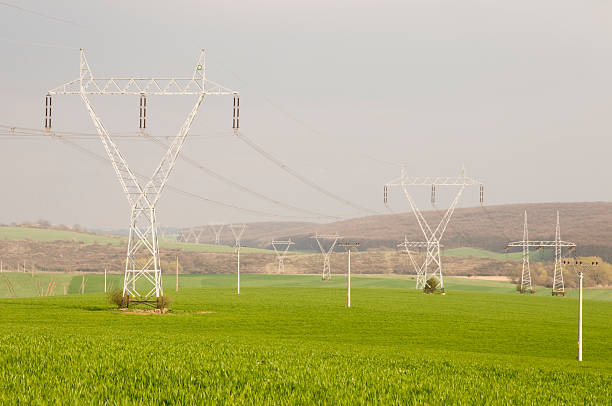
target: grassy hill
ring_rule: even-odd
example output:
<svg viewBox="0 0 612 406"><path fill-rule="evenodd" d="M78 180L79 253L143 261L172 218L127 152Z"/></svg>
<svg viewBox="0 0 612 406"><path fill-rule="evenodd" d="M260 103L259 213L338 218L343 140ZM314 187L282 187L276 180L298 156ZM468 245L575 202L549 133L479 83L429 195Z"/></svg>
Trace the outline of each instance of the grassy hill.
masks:
<svg viewBox="0 0 612 406"><path fill-rule="evenodd" d="M554 240L556 215L556 210L560 211L561 231L562 239L578 243L579 255L596 255L612 262L612 203L604 202L589 202L587 203L561 203L519 204L465 208L457 208L444 236L443 243L448 249L467 246L502 253L508 242L522 239L524 210L528 210L529 222L529 235L531 239ZM292 238L296 243L295 249L316 249L315 243L310 237L316 233L338 233L347 239L360 241L363 249L386 247L393 248L406 236L411 240L422 241L423 237L411 212L398 214L380 215L352 219L324 224L304 223L267 223L260 228L257 223L250 223L244 237L248 245L256 247L267 247L271 240L277 238ZM441 213L424 206L424 217L434 225L440 220ZM223 238L226 240L231 237L228 230ZM541 254L550 257L549 249Z"/></svg>
<svg viewBox="0 0 612 406"><path fill-rule="evenodd" d="M127 238L97 234L44 228L26 227L0 226L0 240L15 241L26 241L47 242L66 241L89 244L116 245L127 245ZM172 241L168 241L160 240L160 248L176 249L193 252L229 253L234 252L234 247L226 245L204 244L200 244ZM255 248L244 246L241 251L245 253L270 253L268 249Z"/></svg>
<svg viewBox="0 0 612 406"><path fill-rule="evenodd" d="M261 275L249 275L239 297L225 275L208 277L204 287L184 289L173 297L172 312L164 315L133 314L112 309L102 294L0 300L0 312L4 328L0 331L0 362L10 367L0 369L0 402L7 404L131 402L145 404L173 403L342 404L380 403L385 404L607 404L612 394L612 347L608 344L612 331L612 309L606 301L585 300L585 333L584 363L575 362L577 304L575 299L453 290L445 296L423 294L402 285L404 280L358 278L352 293L352 308L346 308L346 292L341 279L328 284L304 277L289 287L289 277L273 277L272 285L265 286ZM357 286L362 281L372 286Z"/></svg>

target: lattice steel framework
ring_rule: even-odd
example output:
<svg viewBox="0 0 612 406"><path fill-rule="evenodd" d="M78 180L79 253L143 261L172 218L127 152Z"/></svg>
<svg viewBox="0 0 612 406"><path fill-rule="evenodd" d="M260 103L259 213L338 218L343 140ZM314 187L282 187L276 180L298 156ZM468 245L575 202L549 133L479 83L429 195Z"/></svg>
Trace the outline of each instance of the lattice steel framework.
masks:
<svg viewBox="0 0 612 406"><path fill-rule="evenodd" d="M236 106L239 93L207 79L205 73L205 53L202 49L192 77L95 77L81 48L80 55L80 73L78 78L50 90L47 94L45 102L45 129L51 130L52 95L80 95L101 140L130 205L131 213L123 292L123 296L129 296L138 301L148 301L163 295L158 242L158 233L156 221L156 205L178 157L191 126L206 95L234 95L234 116L233 123L234 131L238 131ZM187 95L196 96L195 104L151 177L145 184L141 184L128 165L120 150L96 113L88 95L134 95L140 98L140 106L139 128L146 128L146 96L151 95ZM145 283L145 287L136 285L141 278Z"/></svg>
<svg viewBox="0 0 612 406"><path fill-rule="evenodd" d="M442 268L442 263L440 253L440 242L443 236L461 196L466 187L475 186L479 186L480 190L480 202L483 203L484 195L484 187L482 183L466 176L463 169L460 176L456 177L410 177L405 174L405 170L402 168L400 177L391 181L384 185L384 201L386 206L388 203L388 189L391 187L398 187L402 190L410 205L412 211L425 238L425 242L420 242L416 244L424 244L426 249L426 257L422 271L422 279L417 278L417 284L420 282L424 285L429 278L433 277L437 278L442 293L444 293L444 286ZM435 229L430 226L420 210L417 206L408 190L409 187L418 187L424 186L431 187L431 196L432 204L435 204L436 187L458 187L457 194Z"/></svg>
<svg viewBox="0 0 612 406"><path fill-rule="evenodd" d="M284 260L290 247L295 244L289 239L285 241L274 240L270 243L275 251L278 261L278 274L284 273Z"/></svg>
<svg viewBox="0 0 612 406"><path fill-rule="evenodd" d="M522 272L520 290L522 294L529 288L530 293L535 293L531 280L531 276L529 262L529 248L534 247L539 250L549 248L554 249L555 261L552 294L554 296L565 296L565 290L563 276L563 264L562 249L567 248L574 251L577 244L561 240L560 231L559 213L557 210L556 224L555 241L529 240L528 236L527 213L525 209L524 218L524 227L523 240L509 243L506 248L506 251L513 247L521 247L523 253L522 264Z"/></svg>
<svg viewBox="0 0 612 406"><path fill-rule="evenodd" d="M220 246L221 242L221 234L224 228L223 224L218 225L212 224L208 225L213 232L215 237L215 244Z"/></svg>
<svg viewBox="0 0 612 406"><path fill-rule="evenodd" d="M411 251L411 249L425 249L427 253L432 250L432 244L434 250L440 251L441 246L439 241L425 242L408 241L405 236L404 242L398 244L398 248L403 248L405 253L407 254L414 269L416 274L416 289L424 289L426 281L426 269L428 256L419 263L415 257L416 252ZM436 257L431 260L435 263ZM437 266L441 266L441 264L436 263Z"/></svg>
<svg viewBox="0 0 612 406"><path fill-rule="evenodd" d="M311 238L315 239L319 247L324 259L323 269L322 276L322 280L331 280L331 272L330 259L338 239L342 238L339 234L327 235L317 234ZM324 248L324 244L322 242L326 240L331 241L331 243L328 248Z"/></svg>

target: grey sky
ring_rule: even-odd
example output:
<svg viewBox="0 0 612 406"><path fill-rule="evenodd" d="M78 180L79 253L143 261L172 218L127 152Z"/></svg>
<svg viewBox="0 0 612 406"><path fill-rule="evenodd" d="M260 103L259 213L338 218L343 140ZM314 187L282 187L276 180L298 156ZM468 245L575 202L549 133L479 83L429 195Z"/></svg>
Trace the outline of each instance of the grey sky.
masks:
<svg viewBox="0 0 612 406"><path fill-rule="evenodd" d="M528 202L612 200L612 191L606 168L612 144L612 5L604 1L505 1L287 2L119 1L7 1L76 25L1 5L0 124L42 128L44 92L78 76L78 47L84 47L94 74L161 75L190 75L201 47L207 48L207 77L241 92L241 128L251 139L321 185L353 201L384 213L381 185L399 174L399 167L381 161L404 163L413 175L455 175L464 162L469 175L486 183L488 204ZM15 140L0 137L0 165L3 175L1 222L46 219L56 223L79 223L89 227L122 228L127 226L128 206L110 167L53 139ZM278 170L230 136L231 100L211 97L205 101L191 133L225 136L191 138L183 153L239 182L280 201L335 215L356 216L361 214L319 194ZM274 219L224 209L167 190L160 203L157 216L163 226ZM207 197L253 209L287 215L296 214L241 194L179 161L169 183ZM152 135L174 135L190 108L191 98L150 98L149 122ZM137 97L91 98L107 127L115 131L136 131ZM75 96L57 96L55 101L54 128L59 131L94 131L82 102ZM151 172L163 151L141 141L124 141L120 144L134 170ZM99 154L104 153L99 140L78 142ZM466 194L462 205L477 205L477 190ZM407 208L398 194L394 199L395 209ZM418 199L425 207L428 190L421 190Z"/></svg>

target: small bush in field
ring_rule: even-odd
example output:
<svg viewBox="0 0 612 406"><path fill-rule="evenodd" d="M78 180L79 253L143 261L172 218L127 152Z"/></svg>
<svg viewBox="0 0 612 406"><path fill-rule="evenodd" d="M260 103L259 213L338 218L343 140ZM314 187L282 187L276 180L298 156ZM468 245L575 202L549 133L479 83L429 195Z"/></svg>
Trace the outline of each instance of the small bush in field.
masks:
<svg viewBox="0 0 612 406"><path fill-rule="evenodd" d="M123 296L123 290L118 288L113 290L108 293L108 299L111 304L114 304L118 306L118 308L127 308L129 304L129 299L127 296Z"/></svg>

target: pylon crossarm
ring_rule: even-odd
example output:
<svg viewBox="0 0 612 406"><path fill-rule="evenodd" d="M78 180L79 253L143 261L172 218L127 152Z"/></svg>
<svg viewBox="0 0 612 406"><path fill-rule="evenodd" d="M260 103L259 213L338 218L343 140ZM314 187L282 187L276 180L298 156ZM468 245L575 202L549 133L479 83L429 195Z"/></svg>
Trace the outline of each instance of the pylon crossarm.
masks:
<svg viewBox="0 0 612 406"><path fill-rule="evenodd" d="M201 95L205 94L212 95L239 95L235 91L205 78L205 54L202 50L192 77L94 77L85 58L83 50L81 50L81 62L80 77L47 91L49 95L83 94L104 95Z"/></svg>

